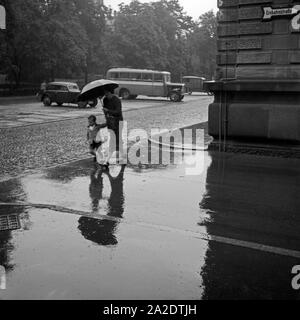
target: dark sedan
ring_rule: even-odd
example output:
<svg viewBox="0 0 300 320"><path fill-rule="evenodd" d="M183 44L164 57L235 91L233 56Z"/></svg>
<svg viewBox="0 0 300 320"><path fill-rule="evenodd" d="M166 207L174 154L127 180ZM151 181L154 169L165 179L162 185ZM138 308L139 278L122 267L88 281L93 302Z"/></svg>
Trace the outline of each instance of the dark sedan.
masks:
<svg viewBox="0 0 300 320"><path fill-rule="evenodd" d="M88 101L78 101L78 97L81 91L76 83L68 82L51 82L46 85L45 91L44 89L39 95L40 99L45 106L49 106L53 103L56 103L59 107L65 103L70 104L76 104L80 107L96 107L98 100L96 99L92 99Z"/></svg>

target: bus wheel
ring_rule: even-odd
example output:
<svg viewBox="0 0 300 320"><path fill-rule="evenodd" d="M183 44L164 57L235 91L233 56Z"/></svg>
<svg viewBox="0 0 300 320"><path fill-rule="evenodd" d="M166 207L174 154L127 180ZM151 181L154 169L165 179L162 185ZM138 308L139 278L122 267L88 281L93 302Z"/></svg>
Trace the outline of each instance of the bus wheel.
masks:
<svg viewBox="0 0 300 320"><path fill-rule="evenodd" d="M174 102L179 102L181 97L180 96L178 93L174 92L170 94L170 100Z"/></svg>
<svg viewBox="0 0 300 320"><path fill-rule="evenodd" d="M130 94L129 90L125 89L122 89L120 93L120 95L122 98L122 99L126 100L130 99Z"/></svg>

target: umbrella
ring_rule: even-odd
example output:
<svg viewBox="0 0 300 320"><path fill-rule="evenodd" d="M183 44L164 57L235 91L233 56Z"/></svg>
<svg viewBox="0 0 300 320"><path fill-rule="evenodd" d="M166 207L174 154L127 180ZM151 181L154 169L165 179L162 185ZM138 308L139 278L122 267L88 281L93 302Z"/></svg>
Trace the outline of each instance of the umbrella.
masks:
<svg viewBox="0 0 300 320"><path fill-rule="evenodd" d="M100 79L89 83L83 88L78 98L78 101L86 101L92 99L93 99L104 96L104 90L106 90L111 91L115 89L119 86L118 83L108 80L104 79Z"/></svg>

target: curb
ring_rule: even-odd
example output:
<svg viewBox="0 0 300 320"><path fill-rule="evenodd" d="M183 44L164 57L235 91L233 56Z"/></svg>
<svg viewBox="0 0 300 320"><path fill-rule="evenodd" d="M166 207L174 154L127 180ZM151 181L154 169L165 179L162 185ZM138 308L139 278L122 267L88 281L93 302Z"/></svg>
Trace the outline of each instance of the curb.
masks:
<svg viewBox="0 0 300 320"><path fill-rule="evenodd" d="M182 145L182 146L174 144L173 145L165 143L162 143L152 138L148 138L148 142L160 147L164 147L169 148L174 150L187 151L207 151L208 149L208 145L203 146L205 147L201 147L194 145L191 144L187 145ZM162 136L162 135L167 133L171 134L176 131L180 131L193 127L199 126L199 125L207 123L208 122L203 122L199 123L186 126L180 128L176 128L171 130L163 130L156 135L152 137L158 136Z"/></svg>
<svg viewBox="0 0 300 320"><path fill-rule="evenodd" d="M267 145L251 144L253 145L247 144L242 144L239 142L228 141L225 151L221 152L232 153L249 154L253 155L264 156L276 157L287 158L293 158L300 159L300 147L287 147ZM209 146L208 151L220 151L218 150L224 146L217 141L213 141Z"/></svg>
<svg viewBox="0 0 300 320"><path fill-rule="evenodd" d="M231 153L235 153L255 155L262 156L277 157L284 158L291 158L300 159L300 146L294 146L286 147L278 145L272 145L252 143L253 144L230 141L228 141L226 145L226 150L221 152ZM148 138L148 142L149 142L159 147L163 148L163 147L183 152L184 151L218 151L222 148L222 144L217 141L212 140L205 145L205 147L201 147L193 145L173 145L161 142L155 139L155 135L154 137ZM161 136L169 132L170 136L173 132L205 124L205 122L196 124L187 126L180 128L176 128L172 130L164 130L157 134L157 136Z"/></svg>

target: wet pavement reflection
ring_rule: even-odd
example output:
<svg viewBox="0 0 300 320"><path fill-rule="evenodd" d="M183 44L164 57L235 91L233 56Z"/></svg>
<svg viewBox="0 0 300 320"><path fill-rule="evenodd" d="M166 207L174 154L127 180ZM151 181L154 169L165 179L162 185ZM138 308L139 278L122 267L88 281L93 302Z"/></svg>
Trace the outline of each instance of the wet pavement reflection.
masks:
<svg viewBox="0 0 300 320"><path fill-rule="evenodd" d="M103 188L103 179L102 175L106 175L109 179L111 191L108 199L107 200L107 216L110 217L122 218L124 210L124 193L123 188L124 172L126 167L124 164L120 169L120 170L117 176L112 177L110 170L103 170L101 167L91 171L91 180L89 189L92 205L93 212L98 212L99 206L99 202L102 198ZM94 218L82 217L78 220L79 224L78 228L86 239L103 246L116 245L118 242L115 234L118 223L117 221L107 220L95 220Z"/></svg>
<svg viewBox="0 0 300 320"><path fill-rule="evenodd" d="M254 299L299 299L299 293L291 288L291 268L300 262L300 222L299 211L300 171L299 160L213 152L200 152L203 156L202 169L195 175L186 175L187 164L132 166L113 166L108 170L102 170L89 159L79 161L6 181L0 182L0 215L18 214L22 229L0 232L0 264L5 267L7 274L7 289L0 291L0 299Z"/></svg>
<svg viewBox="0 0 300 320"><path fill-rule="evenodd" d="M300 175L299 160L228 154L213 154L211 164L207 170L206 193L201 202L200 206L210 216L198 224L207 226L207 232L211 234L260 243L297 250L300 250L300 217L299 213L300 203L299 193L300 189Z"/></svg>

